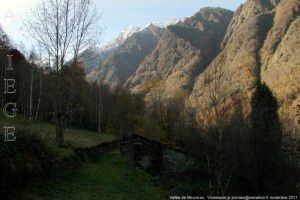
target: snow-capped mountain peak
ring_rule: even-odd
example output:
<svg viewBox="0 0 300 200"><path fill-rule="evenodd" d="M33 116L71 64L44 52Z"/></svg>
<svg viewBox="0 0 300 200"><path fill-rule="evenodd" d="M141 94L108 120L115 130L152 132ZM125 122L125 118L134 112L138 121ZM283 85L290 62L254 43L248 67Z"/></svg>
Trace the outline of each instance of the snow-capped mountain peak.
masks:
<svg viewBox="0 0 300 200"><path fill-rule="evenodd" d="M144 25L138 25L130 26L124 30L112 41L108 43L101 47L98 47L90 48L84 51L81 55L81 59L80 59L87 67L87 71L88 73L100 66L99 65L99 63L105 59L113 52L124 43L127 38L131 37L135 33L150 29L152 26L156 26L161 28L165 28L170 25L173 25L177 23L185 20L187 18L182 18L180 19L165 20L152 22Z"/></svg>
<svg viewBox="0 0 300 200"><path fill-rule="evenodd" d="M136 25L130 26L128 27L124 30L111 42L110 42L102 47L103 50L108 49L115 48L119 46L121 44L128 38L134 34L138 32L142 31L146 29L150 26L152 25L157 26L161 28L165 28L170 25L173 25L181 21L183 21L187 18L175 18L177 19L165 20L157 21L149 23L145 25Z"/></svg>

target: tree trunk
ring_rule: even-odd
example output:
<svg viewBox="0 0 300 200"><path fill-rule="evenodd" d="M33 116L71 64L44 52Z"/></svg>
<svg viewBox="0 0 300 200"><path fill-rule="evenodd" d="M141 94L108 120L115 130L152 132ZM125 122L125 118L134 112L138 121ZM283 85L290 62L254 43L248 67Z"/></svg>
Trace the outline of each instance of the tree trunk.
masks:
<svg viewBox="0 0 300 200"><path fill-rule="evenodd" d="M99 87L99 97L98 112L98 132L101 133L101 113L102 109L100 108L102 108L102 104L101 91L101 84Z"/></svg>
<svg viewBox="0 0 300 200"><path fill-rule="evenodd" d="M33 81L34 75L33 66L29 66L31 67L30 72L30 97L29 97L30 99L29 102L30 100L29 105L29 119L32 120L33 112Z"/></svg>
<svg viewBox="0 0 300 200"><path fill-rule="evenodd" d="M40 69L40 80L39 95L37 107L35 118L36 122L37 121L39 113L40 105L41 98L42 92L42 69Z"/></svg>
<svg viewBox="0 0 300 200"><path fill-rule="evenodd" d="M60 119L60 122L57 124L56 129L56 141L59 148L63 147L64 140L63 133L64 129L64 125L62 121L61 120L63 119Z"/></svg>
<svg viewBox="0 0 300 200"><path fill-rule="evenodd" d="M82 121L83 115L82 111L80 111L80 127L83 128L82 125Z"/></svg>

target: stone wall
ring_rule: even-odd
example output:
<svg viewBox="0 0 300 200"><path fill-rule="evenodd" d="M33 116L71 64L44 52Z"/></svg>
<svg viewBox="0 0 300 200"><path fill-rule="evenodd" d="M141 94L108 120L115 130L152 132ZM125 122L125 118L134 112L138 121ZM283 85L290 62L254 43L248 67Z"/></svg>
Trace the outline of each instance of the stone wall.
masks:
<svg viewBox="0 0 300 200"><path fill-rule="evenodd" d="M206 170L202 168L206 163L204 159L178 149L173 148L169 146L159 143L137 135L133 135L129 136L125 136L120 140L120 144L121 152L122 156L126 157L129 163L134 166L137 166L148 171L156 174L171 175L180 175L197 171Z"/></svg>

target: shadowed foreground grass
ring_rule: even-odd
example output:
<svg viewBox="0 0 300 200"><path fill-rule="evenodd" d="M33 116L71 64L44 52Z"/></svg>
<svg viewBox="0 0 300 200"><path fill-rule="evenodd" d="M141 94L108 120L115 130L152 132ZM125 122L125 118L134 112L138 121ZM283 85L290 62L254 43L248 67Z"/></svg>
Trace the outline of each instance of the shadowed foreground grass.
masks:
<svg viewBox="0 0 300 200"><path fill-rule="evenodd" d="M153 200L168 199L164 190L154 184L151 180L151 176L144 171L130 167L120 155L119 150L117 149L105 154L95 161L84 165L81 170L75 173L67 175L51 183L47 183L35 182L34 185L28 185L23 192L14 197L15 200L63 200L122 200L122 199L127 200Z"/></svg>
<svg viewBox="0 0 300 200"><path fill-rule="evenodd" d="M77 171L72 173L63 175L52 182L46 182L37 178L32 181L21 190L14 195L13 199L18 200L104 200L108 199L141 200L158 200L167 198L166 193L161 187L155 186L150 175L143 171L129 166L124 159L120 155L119 150L116 149L102 155L96 160L92 162L86 163ZM15 125L17 130L17 140L18 138L18 130L27 130L27 132L37 134L41 137L42 141L50 147L60 159L74 155L73 148L82 147L82 148L95 146L104 142L109 142L118 139L111 135L105 134L101 134L83 130L65 129L65 138L66 148L57 148L55 144L55 126L48 123L30 121L25 119L17 118L9 119L0 115L0 125Z"/></svg>

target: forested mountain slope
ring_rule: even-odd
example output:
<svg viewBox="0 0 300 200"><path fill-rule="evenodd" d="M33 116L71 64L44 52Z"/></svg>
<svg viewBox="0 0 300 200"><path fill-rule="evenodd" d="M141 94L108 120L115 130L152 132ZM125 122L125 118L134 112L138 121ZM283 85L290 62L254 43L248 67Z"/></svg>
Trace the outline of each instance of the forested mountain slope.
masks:
<svg viewBox="0 0 300 200"><path fill-rule="evenodd" d="M180 97L189 93L193 87L196 76L203 71L211 61L218 53L220 48L220 44L225 34L233 13L227 10L219 8L204 8L190 18L188 18L184 21L172 26L170 26L166 29L162 38L159 42L155 50L143 61L134 75L129 78L126 84L134 93L149 93L148 96L150 99L158 95L165 98Z"/></svg>
<svg viewBox="0 0 300 200"><path fill-rule="evenodd" d="M99 68L95 70L88 75L89 80L95 81L101 80L113 87L122 84L132 92L144 94L147 102L153 102L157 100L178 99L185 101L186 107L192 109L210 112L213 103L223 110L230 110L237 100L243 105L243 111L248 114L250 110L249 104L256 80L260 78L273 90L280 103L280 114L296 122L299 110L300 77L299 26L299 1L289 0L248 0L234 12L220 8L204 8L194 15L164 29L156 27L153 25L141 32L137 32L131 36L115 51L104 60Z"/></svg>

